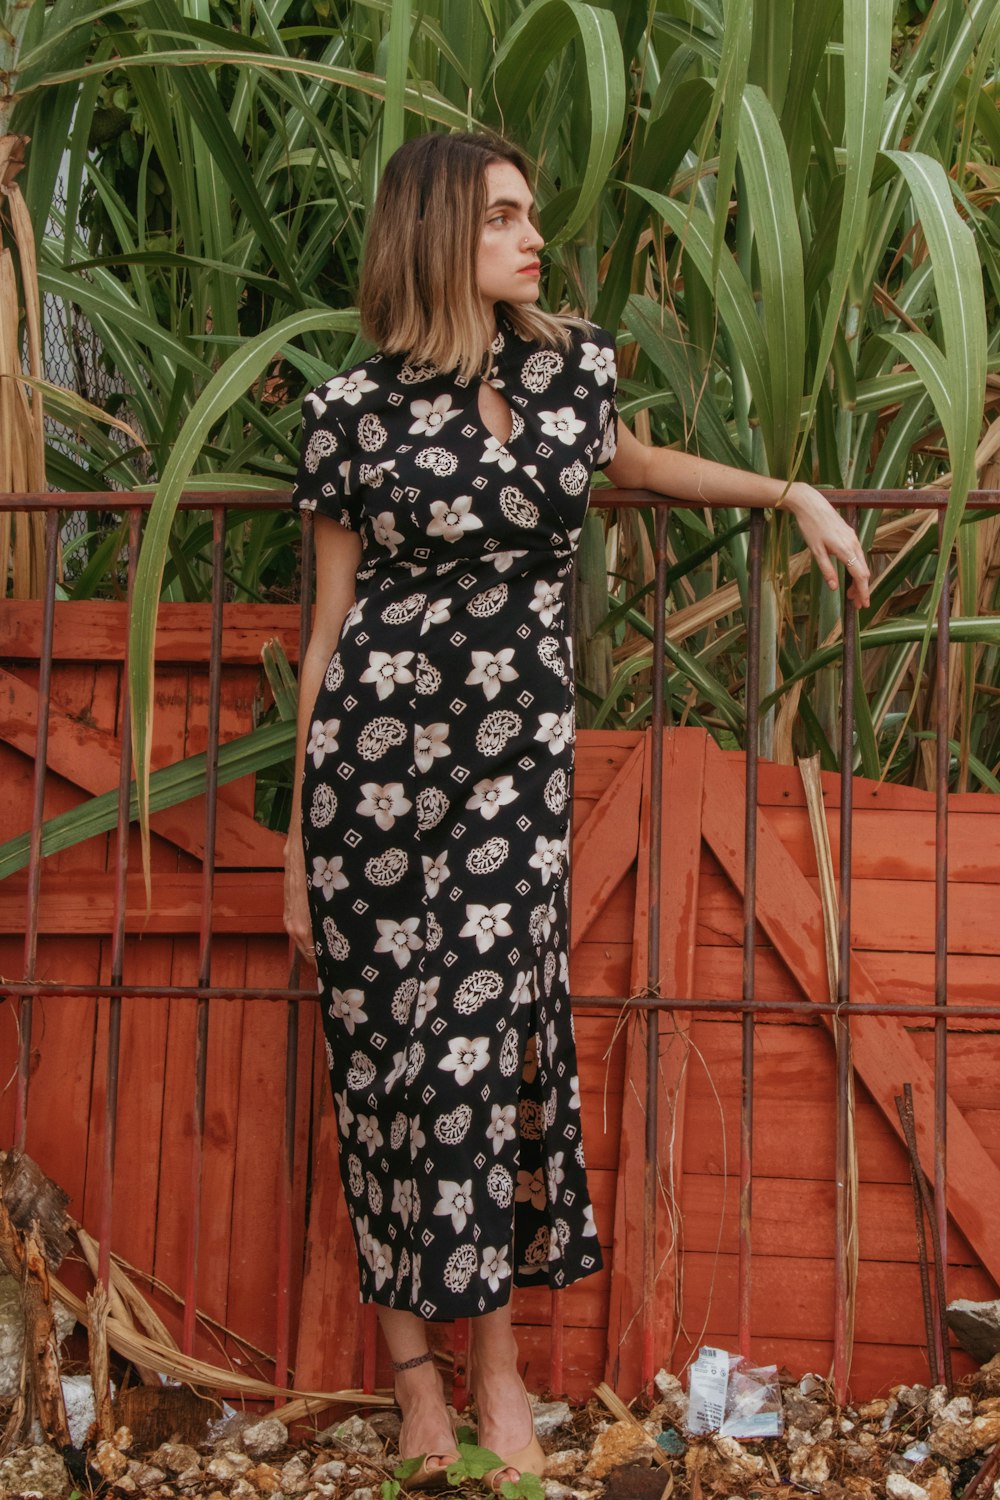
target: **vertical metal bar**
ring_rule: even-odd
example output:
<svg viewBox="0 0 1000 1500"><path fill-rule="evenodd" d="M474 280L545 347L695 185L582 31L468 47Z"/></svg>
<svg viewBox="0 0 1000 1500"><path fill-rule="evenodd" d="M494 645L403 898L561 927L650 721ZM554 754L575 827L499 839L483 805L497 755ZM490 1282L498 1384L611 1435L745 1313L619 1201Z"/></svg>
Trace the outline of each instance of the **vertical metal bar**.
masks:
<svg viewBox="0 0 1000 1500"><path fill-rule="evenodd" d="M551 1293L551 1325L549 1389L556 1396L563 1394L564 1385L565 1334L564 1304L564 1293L558 1289L553 1289Z"/></svg>
<svg viewBox="0 0 1000 1500"><path fill-rule="evenodd" d="M34 773L25 921L24 979L36 979L38 922L48 738L58 546L59 511L51 510L46 515L45 529L46 553L41 649L39 669ZM17 1148L23 1151L26 1139L32 1038L33 998L26 994L19 1007L19 1044L14 1136Z"/></svg>
<svg viewBox="0 0 1000 1500"><path fill-rule="evenodd" d="M838 1013L834 1022L836 1057L835 1137L835 1238L834 1381L836 1402L842 1407L846 1401L850 1365L848 1315L850 1280L848 1269L851 1237L850 1088L852 1073L850 1018ZM857 610L845 587L843 613L840 784L841 795L840 830L837 1003L848 1007L851 991L851 926L855 664L857 629ZM852 508L844 517L853 525L856 516Z"/></svg>
<svg viewBox="0 0 1000 1500"><path fill-rule="evenodd" d="M452 1384L452 1404L456 1412L461 1412L467 1407L469 1398L468 1377L470 1334L470 1325L467 1316L454 1320L452 1337L453 1357Z"/></svg>
<svg viewBox="0 0 1000 1500"><path fill-rule="evenodd" d="M756 884L760 677L761 590L764 516L761 510L753 509L750 520L747 625L745 811L742 996L745 1001L755 999ZM750 1355L752 1287L752 1218L754 1071L755 1022L753 1012L743 1011L741 1018L741 1084L738 1283L738 1334L740 1354Z"/></svg>
<svg viewBox="0 0 1000 1500"><path fill-rule="evenodd" d="M928 1352L932 1375L936 1383L940 1350L945 1355L940 1365L942 1377L950 1397L954 1391L946 1313L946 1296L943 1257L932 1193L919 1158L911 1085L907 1082L904 1086L905 1113L904 1126L913 1174L918 1182L924 1210L929 1224L934 1258L935 1289L937 1304L937 1323L934 1339L930 1342ZM922 1248L922 1260L926 1261L926 1249Z"/></svg>
<svg viewBox="0 0 1000 1500"><path fill-rule="evenodd" d="M944 1007L948 1001L948 804L950 752L948 730L949 708L950 580L946 574L939 601L936 662L936 773L935 826L935 1004ZM948 1058L948 1024L946 1015L935 1018L934 1039L934 1213L937 1229L937 1251L939 1286L946 1289L948 1258L947 1163ZM937 1340L938 1366L946 1375L946 1383L951 1386L950 1354L945 1314L946 1300L938 1307Z"/></svg>
<svg viewBox="0 0 1000 1500"><path fill-rule="evenodd" d="M288 1383L289 1365L291 1310L290 1303L291 1254L296 1115L297 1111L298 1007L296 1001L288 1001L287 1009L283 1172L280 1177L279 1190L280 1199L278 1221L276 1316L275 1384L283 1386ZM283 1404L283 1396L275 1404Z"/></svg>
<svg viewBox="0 0 1000 1500"><path fill-rule="evenodd" d="M647 994L660 996L660 902L662 850L665 630L668 506L663 502L656 507L654 522L654 553L655 573L652 675L652 736L648 887L649 897L647 940ZM642 1342L641 1375L644 1387L651 1384L655 1371L654 1332L655 1328L656 1230L658 1120L658 1075L660 1032L660 1012L654 1008L646 1011L646 1120L644 1181Z"/></svg>
<svg viewBox="0 0 1000 1500"><path fill-rule="evenodd" d="M894 1097L909 1155L911 1183L914 1205L918 1261L927 1347L928 1365L932 1385L938 1384L940 1367L937 1355L936 1326L932 1299L930 1273L925 1231L922 1171L917 1147L911 1085L907 1082L904 1086L904 1094Z"/></svg>
<svg viewBox="0 0 1000 1500"><path fill-rule="evenodd" d="M370 1395L375 1389L376 1357L378 1328L376 1307L374 1303L363 1304L361 1321L362 1329L362 1391Z"/></svg>
<svg viewBox="0 0 1000 1500"><path fill-rule="evenodd" d="M291 1291L290 1283L294 1204L295 1130L297 1110L297 1081L299 1030L298 1002L288 1000L286 1024L284 1147L279 1183L276 1316L275 1384L287 1384L290 1365ZM313 549L312 515L306 511L303 516L301 571L299 581L299 678L301 682L301 667L311 631L311 576ZM298 989L300 984L301 956L289 938L290 965L288 989ZM282 1397L275 1404L283 1404Z"/></svg>
<svg viewBox="0 0 1000 1500"><path fill-rule="evenodd" d="M993 1485L1000 1470L1000 1441L991 1449L989 1454L961 1494L960 1500L975 1500L979 1495L987 1492L987 1485L992 1493Z"/></svg>
<svg viewBox="0 0 1000 1500"><path fill-rule="evenodd" d="M212 596L206 760L205 818L200 925L199 988L209 987L211 972L212 918L214 891L214 870L224 588L225 507L213 507ZM185 1353L193 1354L197 1303L197 1277L200 1242L202 1174L203 1164L208 1033L208 1000L202 996L197 1003L190 1215L186 1258L182 1347Z"/></svg>
<svg viewBox="0 0 1000 1500"><path fill-rule="evenodd" d="M120 755L115 852L115 886L110 983L119 987L123 982L132 763L128 649L140 528L140 512L133 508L128 511L129 529L127 572L127 621L125 635L126 647L122 665L119 723ZM104 1124L97 1278L107 1289L110 1279L120 1046L121 997L115 994L109 999Z"/></svg>

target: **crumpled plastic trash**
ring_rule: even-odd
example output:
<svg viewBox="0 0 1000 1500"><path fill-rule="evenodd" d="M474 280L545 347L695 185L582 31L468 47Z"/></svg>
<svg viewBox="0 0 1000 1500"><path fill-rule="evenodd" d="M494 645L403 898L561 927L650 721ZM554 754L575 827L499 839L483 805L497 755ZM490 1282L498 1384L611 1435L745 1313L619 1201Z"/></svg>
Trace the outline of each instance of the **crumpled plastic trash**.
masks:
<svg viewBox="0 0 1000 1500"><path fill-rule="evenodd" d="M738 1356L730 1360L724 1420L720 1429L720 1435L735 1438L750 1439L782 1436L784 1425L780 1388L776 1365L758 1366Z"/></svg>
<svg viewBox="0 0 1000 1500"><path fill-rule="evenodd" d="M686 1425L689 1433L699 1435L717 1431L724 1419L730 1357L726 1351L710 1346L703 1346L689 1371L689 1389Z"/></svg>
<svg viewBox="0 0 1000 1500"><path fill-rule="evenodd" d="M704 1345L689 1372L689 1395L686 1425L689 1433L699 1435L718 1431L722 1437L756 1439L780 1436L785 1428L776 1366L759 1367L740 1356L732 1356L727 1351Z"/></svg>

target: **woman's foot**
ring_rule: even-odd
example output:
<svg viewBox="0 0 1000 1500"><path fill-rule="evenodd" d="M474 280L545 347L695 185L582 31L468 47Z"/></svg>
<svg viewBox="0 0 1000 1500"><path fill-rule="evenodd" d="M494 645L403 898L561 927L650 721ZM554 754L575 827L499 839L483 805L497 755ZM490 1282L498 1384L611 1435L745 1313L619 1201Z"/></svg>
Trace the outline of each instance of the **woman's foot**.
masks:
<svg viewBox="0 0 1000 1500"><path fill-rule="evenodd" d="M453 1429L444 1400L441 1380L430 1358L414 1366L394 1373L394 1388L402 1419L399 1440L399 1453L402 1460L421 1456L424 1460L419 1470L403 1484L415 1487L444 1482L446 1468L458 1458Z"/></svg>
<svg viewBox="0 0 1000 1500"><path fill-rule="evenodd" d="M492 1471L484 1477L490 1488L497 1492L504 1481L517 1482L523 1472L532 1472L541 1477L546 1457L535 1436L532 1408L516 1364L516 1348L513 1344L507 1355L492 1352L487 1356L476 1353L472 1376L478 1419L478 1444L507 1460L503 1468Z"/></svg>

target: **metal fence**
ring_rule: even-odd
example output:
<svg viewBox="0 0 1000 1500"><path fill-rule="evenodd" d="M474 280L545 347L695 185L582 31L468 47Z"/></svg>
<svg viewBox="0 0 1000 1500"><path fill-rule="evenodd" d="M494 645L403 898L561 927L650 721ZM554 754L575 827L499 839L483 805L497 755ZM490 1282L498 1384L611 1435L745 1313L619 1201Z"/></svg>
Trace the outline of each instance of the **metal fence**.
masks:
<svg viewBox="0 0 1000 1500"><path fill-rule="evenodd" d="M575 1009L612 1006L643 1011L647 1028L646 1133L647 1166L644 1217L643 1378L650 1380L655 1370L652 1325L656 1222L657 1069L663 1012L740 1013L742 1034L739 1206L739 1339L742 1352L750 1349L753 1228L754 1039L757 1019L782 1013L834 1016L837 1035L834 1379L838 1400L846 1397L848 1370L848 1289L850 1016L855 1015L934 1018L933 1218L940 1268L947 1263L948 1213L948 1019L987 1017L1000 1022L1000 1006L948 1003L948 746L947 735L949 589L943 589L936 621L935 684L938 711L935 850L934 1005L851 1002L852 820L856 607L846 594L843 601L839 903L839 987L833 1002L781 1000L759 996L755 978L758 736L747 733L742 989L740 1001L659 994L659 896L664 855L661 830L668 513L674 502L649 492L602 490L591 497L598 508L651 507L655 512L655 596L652 664L653 794L648 859L648 977L644 995L573 999ZM122 1000L154 992L124 972L126 871L132 759L128 735L122 735L118 795L114 922L110 983L52 984L37 979L37 905L44 864L41 850L59 518L64 509L117 510L129 523L128 599L131 604L142 517L152 500L148 492L131 492L126 507L120 494L0 496L0 508L43 510L47 526L48 564L44 599L23 979L0 979L0 991L18 1002L19 1027L15 1144L23 1143L27 1126L34 998L39 995L86 996L108 1000L109 1020L98 1276L107 1284L109 1278ZM287 1263L291 1232L296 1074L295 1067L300 1002L315 1003L315 990L300 985L298 957L292 948L285 991L212 986L212 859L204 860L197 985L155 984L156 997L190 1000L197 1012L197 1047L192 1089L195 1125L190 1182L192 1202L186 1253L183 1347L192 1348L197 1304L209 1004L216 999L266 1000L287 1005L286 1118L279 1253ZM287 505L287 492L186 493L182 507L211 511L213 527L205 849L214 849L227 511L275 509ZM756 509L750 523L747 625L746 719L748 727L760 723L760 612L764 516ZM856 491L828 494L851 522L865 509L945 508L947 494ZM928 1329L932 1372L949 1381L948 1344L942 1305L938 1322ZM282 1286L275 1370L288 1370L290 1311ZM311 517L303 516L302 577L311 578L313 551ZM374 1380L374 1321L369 1320L364 1365L366 1382ZM301 590L301 647L304 651L310 622L309 589ZM968 502L972 508L997 509L997 494L977 491ZM553 1386L560 1389L559 1338L553 1338ZM559 1327L557 1292L553 1326Z"/></svg>

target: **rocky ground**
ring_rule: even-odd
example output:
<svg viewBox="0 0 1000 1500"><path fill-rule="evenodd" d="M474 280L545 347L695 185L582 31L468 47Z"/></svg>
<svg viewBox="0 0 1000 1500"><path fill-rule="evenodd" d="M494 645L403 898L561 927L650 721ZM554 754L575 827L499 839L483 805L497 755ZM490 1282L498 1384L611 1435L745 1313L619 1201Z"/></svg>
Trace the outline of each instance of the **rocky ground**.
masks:
<svg viewBox="0 0 1000 1500"><path fill-rule="evenodd" d="M599 1400L574 1409L564 1402L539 1402L535 1409L537 1430L548 1457L543 1500L666 1500L670 1497L789 1497L811 1491L823 1500L958 1500L992 1448L1000 1442L1000 1359L997 1355L950 1400L944 1387L902 1386L886 1398L835 1410L826 1384L812 1375L782 1384L785 1436L753 1444L716 1437L685 1437L686 1398L676 1377L660 1373L655 1404L637 1405L628 1420L615 1418ZM210 1446L170 1442L147 1454L135 1453L126 1428L88 1450L89 1466L70 1473L61 1455L42 1444L23 1448L0 1460L0 1495L140 1497L144 1500L283 1500L394 1500L395 1486L383 1489L397 1461L398 1415L382 1409L367 1419L358 1415L332 1425L308 1441L292 1441L279 1419L234 1418ZM981 1489L979 1500L1000 1499L1000 1482ZM470 1477L459 1486L470 1495L483 1489Z"/></svg>

